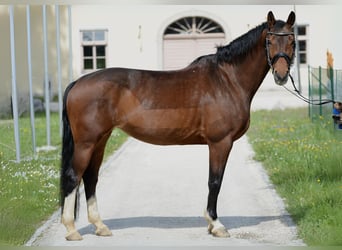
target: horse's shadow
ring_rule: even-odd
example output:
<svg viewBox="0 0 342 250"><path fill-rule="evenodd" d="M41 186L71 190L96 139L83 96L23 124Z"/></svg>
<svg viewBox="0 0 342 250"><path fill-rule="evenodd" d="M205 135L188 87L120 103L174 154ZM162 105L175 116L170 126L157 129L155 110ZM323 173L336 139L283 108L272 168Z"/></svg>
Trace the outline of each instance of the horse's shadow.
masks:
<svg viewBox="0 0 342 250"><path fill-rule="evenodd" d="M145 228L180 229L183 228L197 228L202 227L204 228L208 225L203 217L172 217L150 216L145 216L141 217L133 217L113 219L103 220L110 230L117 230L136 227ZM281 215L279 216L228 216L220 217L220 221L229 229L251 226L257 225L263 222L271 221L276 220L280 220L284 225L292 226L292 221L288 215ZM90 224L89 225L80 229L79 231L81 235L93 234L94 230L94 226Z"/></svg>

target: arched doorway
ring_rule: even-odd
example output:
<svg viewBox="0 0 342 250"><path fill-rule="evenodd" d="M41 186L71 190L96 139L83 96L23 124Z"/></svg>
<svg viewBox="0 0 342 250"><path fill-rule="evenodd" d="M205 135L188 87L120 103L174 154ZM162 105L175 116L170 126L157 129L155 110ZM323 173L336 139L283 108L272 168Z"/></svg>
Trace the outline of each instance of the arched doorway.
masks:
<svg viewBox="0 0 342 250"><path fill-rule="evenodd" d="M163 68L168 70L173 69L178 69L186 66L199 56L214 53L216 53L216 46L225 44L225 34L221 25L214 21L205 17L199 16L191 16L179 19L169 25L165 30L163 36Z"/></svg>

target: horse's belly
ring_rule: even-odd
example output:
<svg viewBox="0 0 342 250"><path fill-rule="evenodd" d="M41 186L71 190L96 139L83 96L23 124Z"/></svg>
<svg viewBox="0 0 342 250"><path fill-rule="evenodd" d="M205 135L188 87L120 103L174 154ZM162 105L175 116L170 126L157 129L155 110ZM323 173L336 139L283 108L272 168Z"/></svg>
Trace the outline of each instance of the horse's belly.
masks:
<svg viewBox="0 0 342 250"><path fill-rule="evenodd" d="M193 134L188 133L183 130L169 129L161 129L139 128L128 128L126 127L122 129L133 137L148 143L159 145L178 145L201 144L206 144L204 138L199 135Z"/></svg>
<svg viewBox="0 0 342 250"><path fill-rule="evenodd" d="M125 122L119 127L130 135L136 138L146 142L161 145L172 145L179 144L177 145L192 144L202 144L206 143L202 135L200 125L200 120L194 114L195 110L172 109L170 110L142 110L135 114L128 115Z"/></svg>

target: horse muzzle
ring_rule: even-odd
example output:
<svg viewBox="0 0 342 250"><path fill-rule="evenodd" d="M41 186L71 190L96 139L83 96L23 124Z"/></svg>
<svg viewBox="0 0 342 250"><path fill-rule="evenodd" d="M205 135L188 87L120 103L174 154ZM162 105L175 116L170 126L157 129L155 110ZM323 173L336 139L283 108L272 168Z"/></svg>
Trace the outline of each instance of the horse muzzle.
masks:
<svg viewBox="0 0 342 250"><path fill-rule="evenodd" d="M286 54L282 52L276 54L273 58L269 58L268 60L270 67L271 67L274 78L276 84L281 86L286 84L287 83L290 71L290 67L292 63L292 58L291 58Z"/></svg>
<svg viewBox="0 0 342 250"><path fill-rule="evenodd" d="M274 71L273 74L274 80L276 84L281 86L286 84L288 80L289 76L289 71L282 75L283 74L280 74L276 71Z"/></svg>

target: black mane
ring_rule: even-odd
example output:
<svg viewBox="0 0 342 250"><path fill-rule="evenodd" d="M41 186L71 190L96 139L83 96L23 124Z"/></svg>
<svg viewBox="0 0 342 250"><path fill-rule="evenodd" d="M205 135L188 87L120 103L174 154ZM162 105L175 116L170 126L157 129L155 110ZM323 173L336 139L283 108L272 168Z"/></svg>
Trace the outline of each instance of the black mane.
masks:
<svg viewBox="0 0 342 250"><path fill-rule="evenodd" d="M251 51L258 41L263 30L268 28L267 22L265 22L237 38L227 45L223 46L218 46L216 54L203 55L195 59L190 65L191 66L201 63L206 63L209 59L211 62L220 63L226 62L229 63L237 63L244 59L247 54Z"/></svg>
<svg viewBox="0 0 342 250"><path fill-rule="evenodd" d="M216 52L217 61L220 63L224 62L231 63L237 63L247 55L248 55L250 51L254 48L260 37L263 30L267 29L268 27L267 23L265 22L244 34L234 40L229 44L225 46L221 46L217 48L217 54Z"/></svg>
<svg viewBox="0 0 342 250"><path fill-rule="evenodd" d="M191 66L199 63L206 62L209 60L213 62L220 63L226 62L227 63L235 64L240 62L250 53L257 43L263 31L268 28L267 22L264 22L234 40L227 45L223 46L218 46L216 54L203 55L194 60L190 65ZM282 28L286 23L280 20L277 20L274 26L274 30L276 31Z"/></svg>

